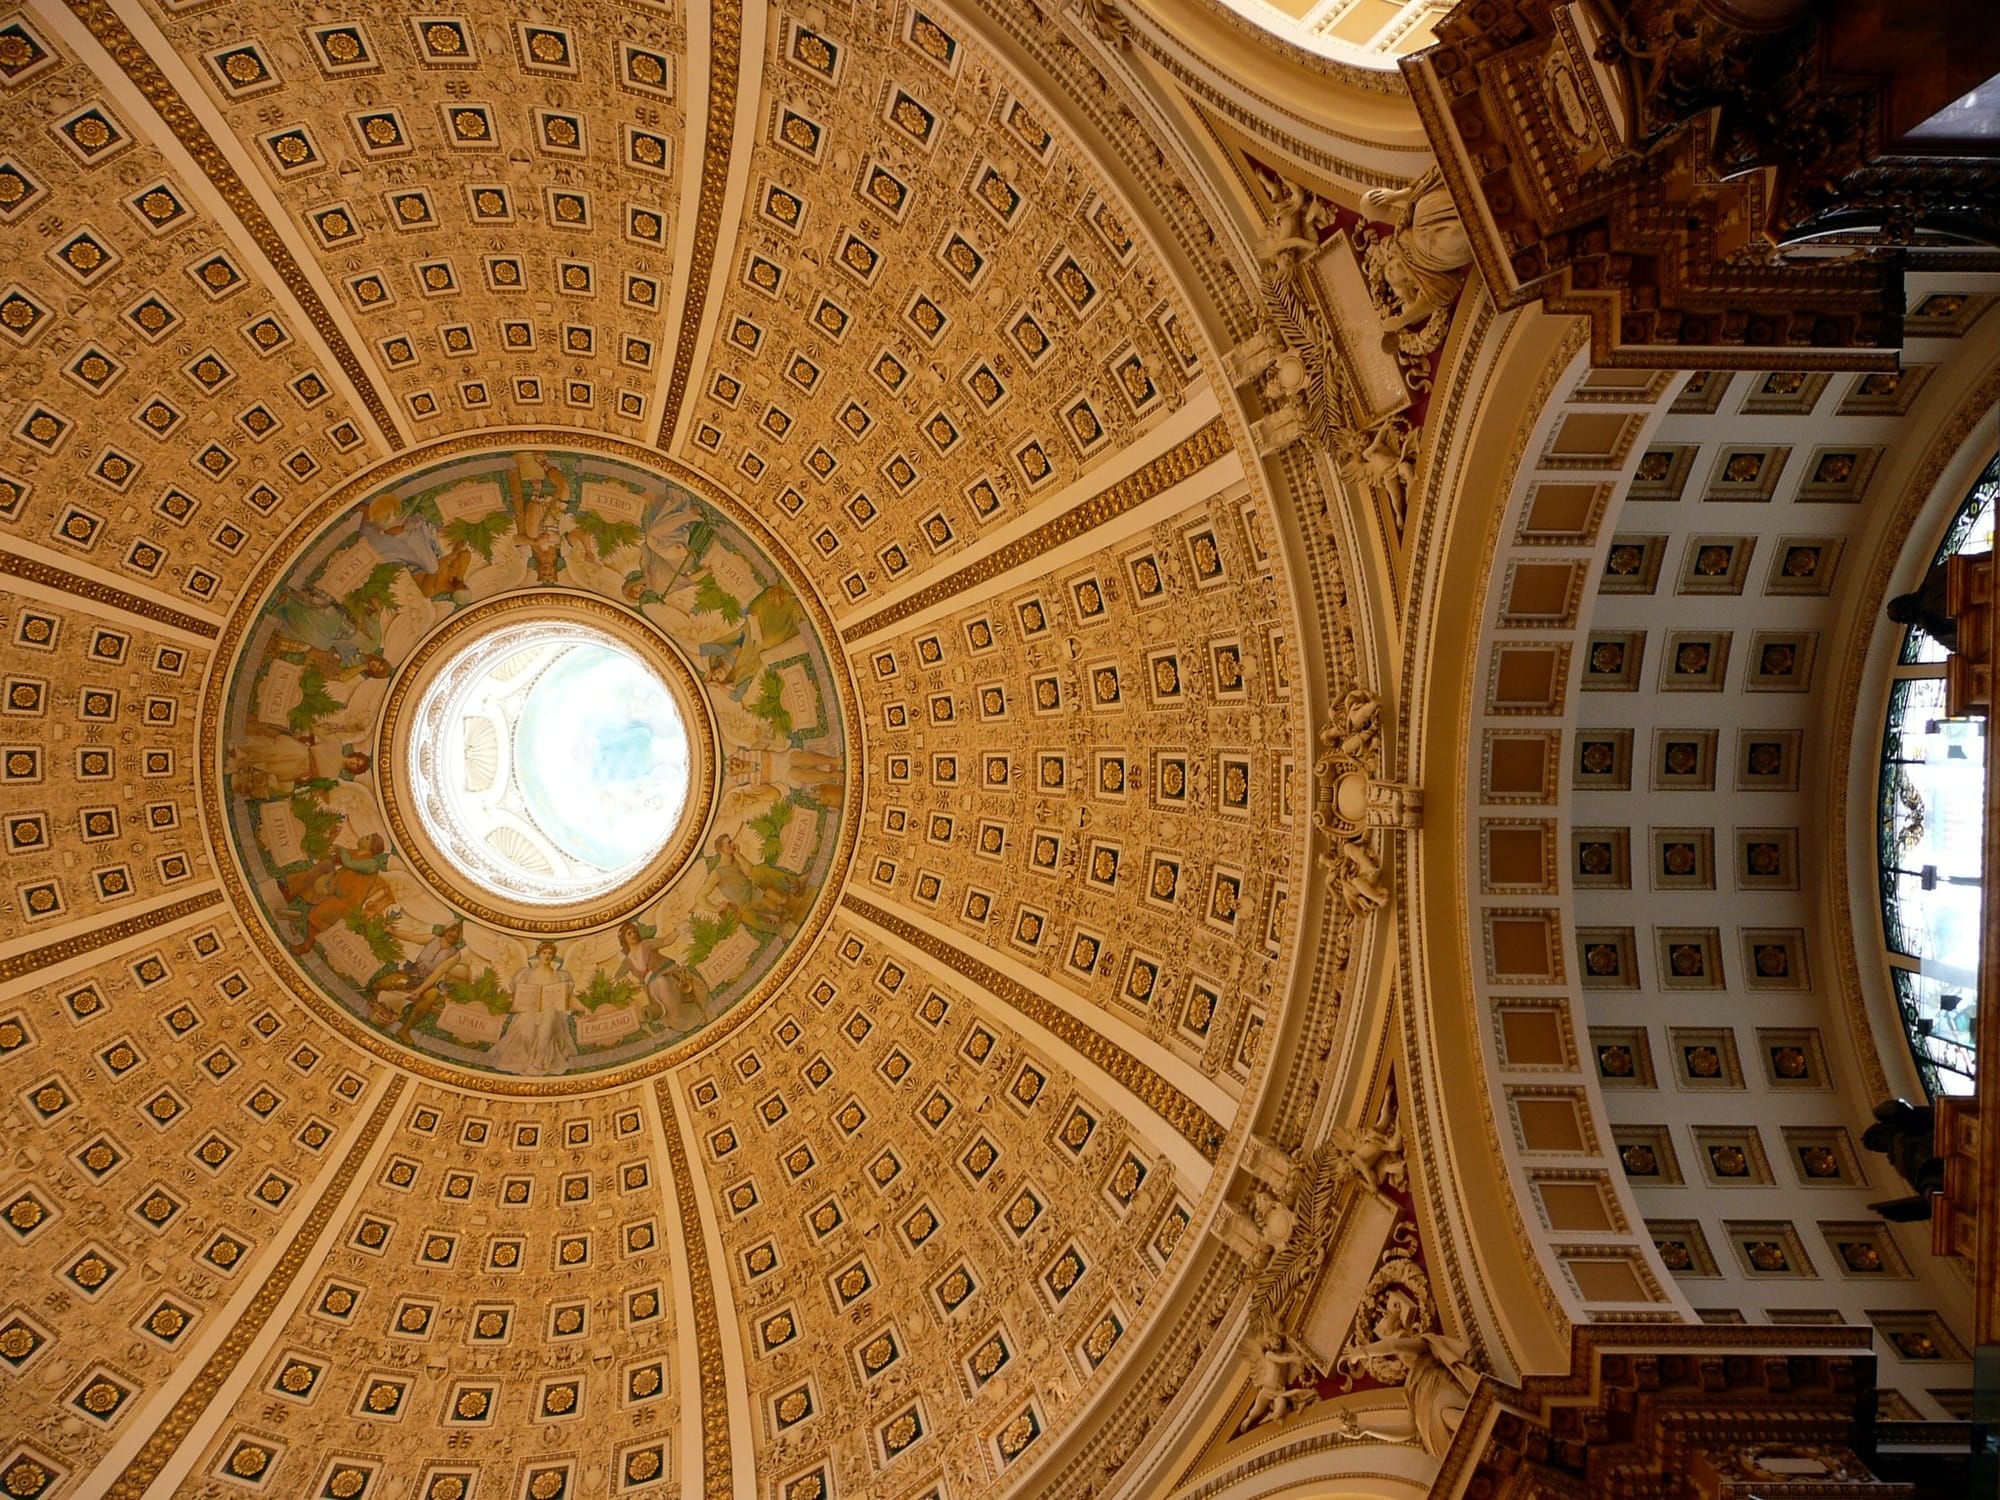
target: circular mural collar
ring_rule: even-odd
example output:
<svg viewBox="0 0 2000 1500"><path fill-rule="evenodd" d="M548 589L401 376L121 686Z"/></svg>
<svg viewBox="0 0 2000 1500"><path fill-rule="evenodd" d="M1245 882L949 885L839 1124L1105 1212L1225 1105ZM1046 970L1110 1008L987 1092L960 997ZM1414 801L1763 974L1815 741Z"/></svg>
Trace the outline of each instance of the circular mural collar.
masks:
<svg viewBox="0 0 2000 1500"><path fill-rule="evenodd" d="M203 793L235 861L224 881L277 972L344 1031L418 1071L512 1092L601 1086L715 1034L776 984L824 921L853 842L852 697L827 616L767 532L726 497L594 438L566 437L556 448L447 445L345 489L301 527L224 634L229 670L203 716L220 775Z"/></svg>

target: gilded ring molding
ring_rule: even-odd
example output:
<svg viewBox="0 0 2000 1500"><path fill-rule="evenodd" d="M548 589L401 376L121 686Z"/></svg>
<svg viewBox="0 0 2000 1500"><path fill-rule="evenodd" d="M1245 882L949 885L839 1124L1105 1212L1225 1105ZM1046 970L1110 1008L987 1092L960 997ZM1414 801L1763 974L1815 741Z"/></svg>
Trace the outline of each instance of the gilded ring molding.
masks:
<svg viewBox="0 0 2000 1500"><path fill-rule="evenodd" d="M540 589L493 599L446 619L400 666L382 710L376 734L377 793L401 854L446 901L466 914L525 934L563 934L605 927L647 904L671 883L705 841L714 821L721 751L714 712L682 652L645 618L591 596ZM680 709L689 734L692 780L685 807L674 834L640 874L606 895L567 908L508 903L478 893L469 881L456 878L418 817L410 816L404 789L410 727L407 712L456 647L495 627L544 620L575 620L596 627L628 646L659 673Z"/></svg>

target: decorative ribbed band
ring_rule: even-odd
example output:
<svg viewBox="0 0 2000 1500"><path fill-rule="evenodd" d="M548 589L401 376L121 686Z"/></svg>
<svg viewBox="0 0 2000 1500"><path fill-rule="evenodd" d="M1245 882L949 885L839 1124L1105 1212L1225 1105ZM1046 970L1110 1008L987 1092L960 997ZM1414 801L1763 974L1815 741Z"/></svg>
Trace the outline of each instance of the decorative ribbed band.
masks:
<svg viewBox="0 0 2000 1500"><path fill-rule="evenodd" d="M968 565L842 630L842 640L849 646L1018 567L1136 508L1224 457L1233 447L1225 420L1220 415L1164 453L1096 495Z"/></svg>
<svg viewBox="0 0 2000 1500"><path fill-rule="evenodd" d="M713 0L710 19L708 101L695 230L675 357L661 410L657 441L660 448L667 449L678 420L701 331L719 236L735 128L742 31L742 0Z"/></svg>
<svg viewBox="0 0 2000 1500"><path fill-rule="evenodd" d="M138 618L212 640L219 634L219 623L183 612L112 585L93 580L39 560L0 550L0 575L12 577L110 607Z"/></svg>
<svg viewBox="0 0 2000 1500"><path fill-rule="evenodd" d="M220 891L211 891L167 904L151 911L118 920L0 960L0 983L15 980L164 926L170 925L225 904Z"/></svg>
<svg viewBox="0 0 2000 1500"><path fill-rule="evenodd" d="M729 1427L728 1395L722 1355L718 1311L690 1164L681 1139L679 1122L667 1080L655 1084L660 1120L674 1182L678 1210L683 1221L688 1281L694 1309L694 1328L701 1379L703 1494L713 1500L729 1500L734 1490Z"/></svg>

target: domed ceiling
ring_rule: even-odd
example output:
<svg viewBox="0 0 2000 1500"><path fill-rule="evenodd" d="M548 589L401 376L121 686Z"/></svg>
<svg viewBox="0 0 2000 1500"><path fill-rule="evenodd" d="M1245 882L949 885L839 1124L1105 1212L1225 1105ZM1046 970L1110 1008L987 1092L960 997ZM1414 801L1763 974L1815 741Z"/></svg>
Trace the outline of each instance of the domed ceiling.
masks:
<svg viewBox="0 0 2000 1500"><path fill-rule="evenodd" d="M1889 1172L1865 1147L1873 1103L1917 1076L1853 967L1840 773L1877 605L1928 494L1964 495L2000 384L2000 274L1961 254L1911 268L1901 339L1747 371L1701 317L1658 370L1502 278L1488 130L1433 85L1484 92L1488 11L1417 0L625 2L407 11L372 0L34 0L0 19L0 779L0 1395L0 1496L483 1500L685 1495L766 1500L1494 1495L1645 1472L1724 1397L1773 1442L1872 1445L1864 1413L1915 1423L1970 1409L1966 1280L1874 1213Z"/></svg>
<svg viewBox="0 0 2000 1500"><path fill-rule="evenodd" d="M1288 543L1171 252L1103 139L1072 134L1052 71L945 7L546 5L515 12L78 1L0 19L2 528L10 578L4 760L10 848L0 1022L15 1134L5 1198L14 1289L0 1296L6 1407L37 1415L5 1458L7 1494L592 1495L615 1493L974 1495L1030 1477L1208 1334L1215 1288L1183 1285L1272 1077L1309 884L1308 661L1354 662L1344 635L1306 647ZM1354 920L1336 904L1311 917L1320 944ZM1311 597L1342 593L1324 552Z"/></svg>

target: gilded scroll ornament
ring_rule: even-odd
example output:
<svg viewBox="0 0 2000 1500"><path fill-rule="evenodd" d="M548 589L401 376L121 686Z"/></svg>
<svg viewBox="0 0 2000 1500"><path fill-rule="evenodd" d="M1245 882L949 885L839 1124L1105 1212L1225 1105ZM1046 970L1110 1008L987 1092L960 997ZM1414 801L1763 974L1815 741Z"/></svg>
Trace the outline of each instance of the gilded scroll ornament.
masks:
<svg viewBox="0 0 2000 1500"><path fill-rule="evenodd" d="M1269 452L1303 439L1322 445L1347 486L1376 500L1400 532L1417 468L1430 377L1473 256L1458 213L1435 166L1404 187L1365 193L1358 216L1267 168L1259 168L1273 220L1258 242L1265 328L1231 352L1226 363L1235 385L1256 385L1267 412L1255 425L1260 448Z"/></svg>

